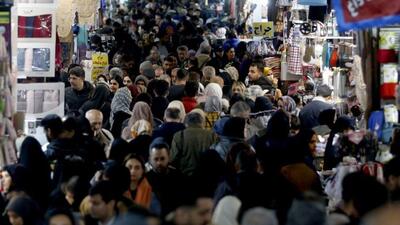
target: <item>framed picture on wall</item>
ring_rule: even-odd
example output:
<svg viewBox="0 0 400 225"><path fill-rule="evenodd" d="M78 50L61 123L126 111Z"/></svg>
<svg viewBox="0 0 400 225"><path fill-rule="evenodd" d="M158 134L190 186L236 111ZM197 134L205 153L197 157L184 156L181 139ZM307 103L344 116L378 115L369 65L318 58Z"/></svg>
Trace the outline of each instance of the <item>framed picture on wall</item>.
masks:
<svg viewBox="0 0 400 225"><path fill-rule="evenodd" d="M22 6L18 6L17 11L17 15L15 20L16 32L16 37L18 38L18 42L55 42L56 31L55 8L53 7L36 6L28 7Z"/></svg>
<svg viewBox="0 0 400 225"><path fill-rule="evenodd" d="M46 43L37 43L33 44L29 43L18 43L17 46L16 59L16 63L13 65L17 65L18 77L54 77L55 71L55 49L53 45Z"/></svg>

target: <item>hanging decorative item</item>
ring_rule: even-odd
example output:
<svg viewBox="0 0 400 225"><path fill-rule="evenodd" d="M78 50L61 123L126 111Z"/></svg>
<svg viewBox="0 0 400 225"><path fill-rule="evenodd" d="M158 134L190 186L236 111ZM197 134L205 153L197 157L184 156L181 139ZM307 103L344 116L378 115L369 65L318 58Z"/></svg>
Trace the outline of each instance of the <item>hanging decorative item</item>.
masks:
<svg viewBox="0 0 400 225"><path fill-rule="evenodd" d="M74 16L72 9L72 0L62 0L64 1L59 1L58 6L56 12L57 18L56 16L57 26L57 32L60 38L64 38L68 36L71 32L71 28Z"/></svg>
<svg viewBox="0 0 400 225"><path fill-rule="evenodd" d="M82 18L89 18L93 16L97 9L98 1L99 0L74 0L74 3L75 9L72 9L79 12L79 16Z"/></svg>
<svg viewBox="0 0 400 225"><path fill-rule="evenodd" d="M400 1L390 1L390 3L386 0L372 0L365 1L343 0L333 0L333 5L337 13L337 18L339 26L339 30L342 31L353 29L358 29L389 25L391 24L400 23Z"/></svg>

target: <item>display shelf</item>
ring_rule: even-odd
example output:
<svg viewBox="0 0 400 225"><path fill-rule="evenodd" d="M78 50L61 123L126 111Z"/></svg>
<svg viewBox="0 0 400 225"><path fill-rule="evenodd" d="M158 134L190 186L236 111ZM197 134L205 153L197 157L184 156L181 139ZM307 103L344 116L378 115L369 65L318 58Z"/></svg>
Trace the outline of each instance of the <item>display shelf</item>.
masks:
<svg viewBox="0 0 400 225"><path fill-rule="evenodd" d="M304 38L313 39L330 39L334 40L332 39L347 40L352 40L355 38L351 36L303 36Z"/></svg>

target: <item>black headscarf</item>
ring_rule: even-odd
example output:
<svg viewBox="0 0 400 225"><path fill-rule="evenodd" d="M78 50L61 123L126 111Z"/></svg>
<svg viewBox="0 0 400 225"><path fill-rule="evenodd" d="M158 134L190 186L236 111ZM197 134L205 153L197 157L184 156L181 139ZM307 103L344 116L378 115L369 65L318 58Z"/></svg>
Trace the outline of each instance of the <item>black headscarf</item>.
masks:
<svg viewBox="0 0 400 225"><path fill-rule="evenodd" d="M43 225L42 214L41 214L38 206L35 201L34 201L30 198L26 196L20 196L13 198L8 205L6 209L6 212L11 211L15 213L23 219L23 224L26 225Z"/></svg>
<svg viewBox="0 0 400 225"><path fill-rule="evenodd" d="M274 138L283 139L288 137L290 128L289 117L284 111L280 110L277 110L272 116L268 123L267 128L267 134L268 138Z"/></svg>
<svg viewBox="0 0 400 225"><path fill-rule="evenodd" d="M93 95L90 100L86 102L81 106L80 110L83 114L87 112L88 110L92 109L96 109L100 110L105 102L109 100L110 91L108 87L106 85L102 84L98 84L95 89Z"/></svg>
<svg viewBox="0 0 400 225"><path fill-rule="evenodd" d="M114 160L119 163L122 164L124 160L124 159L128 153L129 145L126 141L120 138L116 138L112 143L110 151L109 158L110 160Z"/></svg>
<svg viewBox="0 0 400 225"><path fill-rule="evenodd" d="M20 151L20 157L18 161L23 166L29 171L30 177L35 177L35 182L41 185L32 185L32 198L36 200L39 204L42 209L46 208L47 199L50 189L50 166L48 161L44 153L41 148L40 144L35 138L28 136L22 143Z"/></svg>
<svg viewBox="0 0 400 225"><path fill-rule="evenodd" d="M13 165L8 165L4 167L4 170L6 170L10 176L12 180L12 183L9 192L14 191L21 191L26 192L28 195L32 193L31 192L29 188L32 186L29 172L27 168L20 164L11 164Z"/></svg>

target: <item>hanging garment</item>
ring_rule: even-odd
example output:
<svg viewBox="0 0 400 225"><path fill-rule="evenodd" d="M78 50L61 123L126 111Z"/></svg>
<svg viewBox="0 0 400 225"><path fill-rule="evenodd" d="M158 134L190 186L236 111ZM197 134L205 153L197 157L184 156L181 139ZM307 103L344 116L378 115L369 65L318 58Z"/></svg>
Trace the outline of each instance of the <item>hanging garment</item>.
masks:
<svg viewBox="0 0 400 225"><path fill-rule="evenodd" d="M329 64L330 67L337 67L339 56L338 52L338 48L336 47L335 46L330 57Z"/></svg>
<svg viewBox="0 0 400 225"><path fill-rule="evenodd" d="M353 61L353 66L351 72L353 74L355 82L355 92L358 100L364 112L367 108L368 104L368 97L366 89L366 85L364 81L364 77L362 69L361 61L361 57L357 55L355 55Z"/></svg>
<svg viewBox="0 0 400 225"><path fill-rule="evenodd" d="M47 14L43 15L26 17L22 16L18 16L18 37L21 38L51 38L52 32L52 15L50 14Z"/></svg>
<svg viewBox="0 0 400 225"><path fill-rule="evenodd" d="M291 44L288 49L287 57L288 71L290 73L296 75L302 75L303 71L302 70L301 56L300 51L300 46L297 44Z"/></svg>

